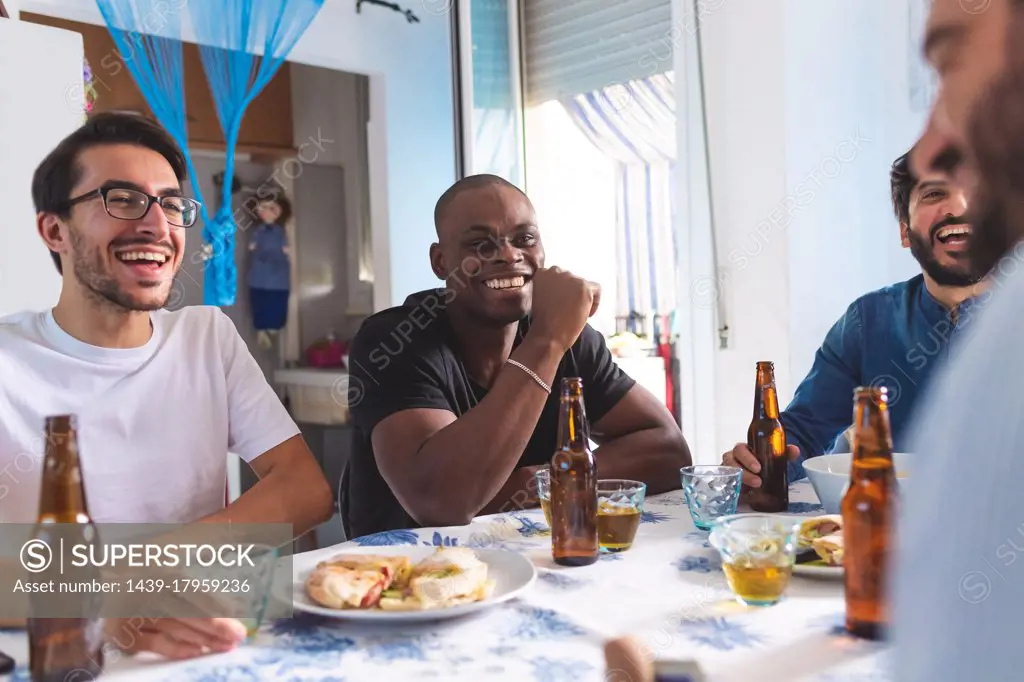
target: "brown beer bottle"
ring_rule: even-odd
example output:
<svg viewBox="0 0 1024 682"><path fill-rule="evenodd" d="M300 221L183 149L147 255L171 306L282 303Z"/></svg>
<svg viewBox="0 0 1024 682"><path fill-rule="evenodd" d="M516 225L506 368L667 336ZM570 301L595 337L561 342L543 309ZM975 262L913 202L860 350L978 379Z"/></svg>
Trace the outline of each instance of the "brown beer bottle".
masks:
<svg viewBox="0 0 1024 682"><path fill-rule="evenodd" d="M558 436L558 447L551 461L550 472L551 521L553 558L556 563L569 566L589 565L597 561L599 553L597 521L598 505L596 460L589 446L589 429L584 406L582 379L575 377L562 379Z"/></svg>
<svg viewBox="0 0 1024 682"><path fill-rule="evenodd" d="M91 679L100 676L103 670L103 623L99 615L100 603L89 594L68 595L63 598L59 594L33 600L32 616L27 621L31 679L35 682L60 682ZM34 538L46 543L55 555L63 539L65 545L95 542L97 537L96 529L88 513L78 449L76 419L72 414L47 417L45 427L46 445L40 494L39 514ZM60 617L45 617L55 609L60 609ZM55 569L58 562L55 556L49 570ZM54 575L55 586L60 584L60 575Z"/></svg>
<svg viewBox="0 0 1024 682"><path fill-rule="evenodd" d="M747 435L747 447L757 459L761 468L759 475L762 486L748 491L748 501L751 509L758 512L769 513L786 512L789 506L789 490L785 435L779 416L779 409L773 362L761 361L756 364L756 374L753 416Z"/></svg>
<svg viewBox="0 0 1024 682"><path fill-rule="evenodd" d="M852 458L850 484L841 502L844 542L844 570L846 613L846 630L853 635L869 639L881 639L887 626L886 581L896 516L897 481L892 455L893 448L889 417L886 388L859 388L854 391L854 419L852 439Z"/></svg>

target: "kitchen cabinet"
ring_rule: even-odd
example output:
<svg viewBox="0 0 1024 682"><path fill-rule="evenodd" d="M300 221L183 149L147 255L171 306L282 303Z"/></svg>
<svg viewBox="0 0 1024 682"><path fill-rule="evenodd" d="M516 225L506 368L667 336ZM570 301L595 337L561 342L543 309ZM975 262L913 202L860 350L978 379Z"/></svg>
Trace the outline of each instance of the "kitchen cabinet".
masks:
<svg viewBox="0 0 1024 682"><path fill-rule="evenodd" d="M134 54L122 55L106 27L22 12L19 17L24 21L75 31L82 34L86 58L92 69L97 98L92 114L110 111L131 111L153 116L126 64ZM285 62L266 87L247 109L243 119L236 151L268 157L294 156L295 152L291 102L290 64ZM189 147L223 152L225 144L214 102L203 68L199 48L194 44L183 44L183 65Z"/></svg>

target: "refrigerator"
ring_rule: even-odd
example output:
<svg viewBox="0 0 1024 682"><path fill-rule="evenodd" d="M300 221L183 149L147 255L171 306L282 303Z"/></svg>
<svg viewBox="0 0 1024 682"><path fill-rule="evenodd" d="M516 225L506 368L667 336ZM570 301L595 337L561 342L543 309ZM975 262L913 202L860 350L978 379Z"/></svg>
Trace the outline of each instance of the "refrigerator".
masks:
<svg viewBox="0 0 1024 682"><path fill-rule="evenodd" d="M83 70L84 56L82 39L79 33L19 21L13 18L0 18L0 317L24 310L43 310L55 305L60 291L60 277L38 233L31 193L32 174L39 163L63 139L84 122ZM10 3L6 4L12 16L17 16Z"/></svg>

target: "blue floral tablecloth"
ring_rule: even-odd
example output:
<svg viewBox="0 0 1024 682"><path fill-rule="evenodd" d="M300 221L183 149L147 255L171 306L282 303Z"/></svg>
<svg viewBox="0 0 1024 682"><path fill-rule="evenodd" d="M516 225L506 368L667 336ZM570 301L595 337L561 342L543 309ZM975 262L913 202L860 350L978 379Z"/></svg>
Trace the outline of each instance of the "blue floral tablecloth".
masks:
<svg viewBox="0 0 1024 682"><path fill-rule="evenodd" d="M432 545L503 548L524 553L538 566L538 581L524 597L458 620L400 627L355 625L306 615L265 624L252 640L233 652L176 663L142 656L109 661L103 679L161 682L247 682L254 681L389 682L393 680L564 681L599 682L606 678L602 647L607 638L627 634L639 635L657 656L696 659L710 682L800 681L813 682L884 682L889 679L883 646L848 638L842 628L844 609L842 581L794 576L784 599L773 607L757 609L738 606L727 588L718 555L692 523L681 490L647 499L635 545L625 553L604 555L594 566L562 569L551 561L549 530L540 510L482 517L465 527L392 531L368 536L337 546ZM29 680L24 667L28 649L23 632L2 632L0 647L21 663L11 680ZM804 481L792 485L790 513L798 514L823 513L809 485Z"/></svg>

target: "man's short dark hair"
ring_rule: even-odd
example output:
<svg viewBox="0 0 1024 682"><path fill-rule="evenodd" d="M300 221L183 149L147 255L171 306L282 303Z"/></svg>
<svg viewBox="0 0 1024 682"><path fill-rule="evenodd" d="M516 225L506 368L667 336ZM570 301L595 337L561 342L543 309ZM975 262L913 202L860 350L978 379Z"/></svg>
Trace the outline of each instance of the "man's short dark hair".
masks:
<svg viewBox="0 0 1024 682"><path fill-rule="evenodd" d="M112 144L135 144L159 153L167 160L179 182L185 180L187 169L185 158L175 141L160 125L140 115L108 112L94 115L82 126L59 143L38 166L34 173L32 181L32 195L37 213L51 213L66 218L69 210L66 204L72 189L81 177L82 169L78 162L79 155L85 150L99 145ZM61 260L58 253L50 252L57 269L62 274Z"/></svg>
<svg viewBox="0 0 1024 682"><path fill-rule="evenodd" d="M458 195L466 191L478 189L494 185L511 188L520 193L525 198L529 199L522 190L507 180L499 176L488 174L477 174L460 179L444 192L435 205L434 216L435 229L440 233L440 224L446 210Z"/></svg>
<svg viewBox="0 0 1024 682"><path fill-rule="evenodd" d="M910 166L910 160L911 152L909 151L896 159L892 166L890 175L892 200L894 212L897 218L901 223L910 224L909 208L911 194L918 181Z"/></svg>

